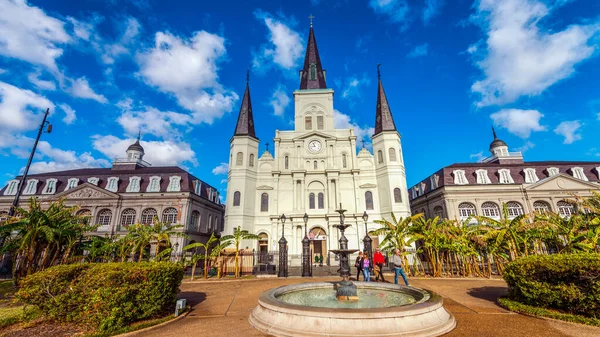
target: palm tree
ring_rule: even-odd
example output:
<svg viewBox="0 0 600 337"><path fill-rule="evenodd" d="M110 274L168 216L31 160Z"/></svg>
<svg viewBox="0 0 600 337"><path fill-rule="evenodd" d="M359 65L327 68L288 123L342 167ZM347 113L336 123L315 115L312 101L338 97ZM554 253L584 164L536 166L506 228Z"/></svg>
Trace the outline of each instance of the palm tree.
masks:
<svg viewBox="0 0 600 337"><path fill-rule="evenodd" d="M549 213L544 215L538 216L537 220L541 223L549 226L555 229L556 236L553 238L559 249L559 253L589 252L597 249L596 244L598 241L598 235L597 226L591 225L586 220L586 216L582 214L576 214L566 217L553 213Z"/></svg>
<svg viewBox="0 0 600 337"><path fill-rule="evenodd" d="M477 216L476 218L483 223L483 228L485 228L489 231L496 231L496 239L503 241L508 249L509 255L511 261L522 255L522 248L521 243L523 243L523 239L520 234L524 232L529 227L526 222L528 216L524 214L519 215L511 219L509 216L507 204L502 203L502 218L498 220L483 216Z"/></svg>
<svg viewBox="0 0 600 337"><path fill-rule="evenodd" d="M222 240L229 241L235 245L235 278L239 277L239 250L240 243L244 240L258 240L260 237L257 235L249 233L247 230L242 230L239 225L234 231L233 235L226 235L222 237Z"/></svg>
<svg viewBox="0 0 600 337"><path fill-rule="evenodd" d="M374 222L383 226L372 233L376 236L383 235L384 237L380 244L383 251L389 252L394 250L397 248L401 250L403 255L403 262L405 267L408 267L408 260L404 249L407 245L411 245L415 240L410 227L412 223L423 217L423 213L404 218L397 218L392 212L392 222L385 220L387 219L375 220ZM409 267L404 269L410 271Z"/></svg>
<svg viewBox="0 0 600 337"><path fill-rule="evenodd" d="M204 263L204 279L208 278L208 269L209 250L214 243L218 241L218 239L213 232L208 240L204 243L194 243L187 245L183 248L184 251L191 250L197 251L198 247L204 249L204 255L203 253ZM192 256L192 273L191 280L193 280L198 259L202 255L196 254L194 252Z"/></svg>

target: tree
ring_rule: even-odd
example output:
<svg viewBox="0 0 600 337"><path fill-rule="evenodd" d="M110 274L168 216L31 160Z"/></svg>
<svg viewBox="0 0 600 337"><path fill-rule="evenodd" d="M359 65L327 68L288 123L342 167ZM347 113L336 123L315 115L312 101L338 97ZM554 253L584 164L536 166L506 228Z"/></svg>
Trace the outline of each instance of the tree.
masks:
<svg viewBox="0 0 600 337"><path fill-rule="evenodd" d="M229 241L235 245L235 278L239 277L239 254L240 248L239 250L240 243L244 240L257 240L261 238L257 235L249 233L247 230L243 230L238 226L234 231L233 235L226 235L222 237L222 240Z"/></svg>
<svg viewBox="0 0 600 337"><path fill-rule="evenodd" d="M193 243L183 247L183 251L192 250L197 251L198 247L204 249L204 255L203 253L204 263L204 279L208 278L208 269L209 250L214 243L218 241L218 239L213 232L208 240L204 243ZM192 260L192 274L191 279L193 281L197 262L202 255L193 252L191 260Z"/></svg>
<svg viewBox="0 0 600 337"><path fill-rule="evenodd" d="M415 240L410 227L412 223L423 217L423 213L404 218L401 217L397 219L395 215L392 212L392 222L385 220L387 219L379 220L375 220L374 222L383 226L372 233L375 235L383 235L384 237L380 244L382 249L387 252L392 252L396 249L402 250L404 266L408 268L408 261L405 252L404 247L412 244Z"/></svg>

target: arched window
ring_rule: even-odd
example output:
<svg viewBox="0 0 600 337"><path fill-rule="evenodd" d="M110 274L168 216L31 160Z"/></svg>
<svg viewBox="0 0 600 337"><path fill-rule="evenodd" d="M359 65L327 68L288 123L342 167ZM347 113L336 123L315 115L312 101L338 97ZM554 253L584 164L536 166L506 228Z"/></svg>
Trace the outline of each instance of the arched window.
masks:
<svg viewBox="0 0 600 337"><path fill-rule="evenodd" d="M112 212L108 209L103 209L98 213L97 217L96 224L102 226L109 226L111 221L112 216Z"/></svg>
<svg viewBox="0 0 600 337"><path fill-rule="evenodd" d="M324 193L318 193L318 208L320 209L324 209Z"/></svg>
<svg viewBox="0 0 600 337"><path fill-rule="evenodd" d="M444 216L444 212L442 207L440 206L435 206L433 210L434 216L436 217L443 218Z"/></svg>
<svg viewBox="0 0 600 337"><path fill-rule="evenodd" d="M147 208L143 210L141 216L141 223L144 224L148 225L153 223L155 218L157 217L157 213L156 209L152 208Z"/></svg>
<svg viewBox="0 0 600 337"><path fill-rule="evenodd" d="M233 201L233 206L240 206L241 193L239 191L235 191L237 192L234 192Z"/></svg>
<svg viewBox="0 0 600 337"><path fill-rule="evenodd" d="M172 224L177 222L178 210L172 207L169 207L164 210L162 214L162 222L168 224Z"/></svg>
<svg viewBox="0 0 600 337"><path fill-rule="evenodd" d="M249 159L249 165L250 167L254 167L254 154L250 154Z"/></svg>
<svg viewBox="0 0 600 337"><path fill-rule="evenodd" d="M366 193L365 191L365 199L366 209L368 210L372 210L374 209L373 202L373 196L371 191L367 191Z"/></svg>
<svg viewBox="0 0 600 337"><path fill-rule="evenodd" d="M562 216L567 217L572 215L575 213L575 209L573 205L565 201L560 201L557 203L559 214Z"/></svg>
<svg viewBox="0 0 600 337"><path fill-rule="evenodd" d="M194 210L191 214L191 220L188 229L193 230L199 231L199 224L200 214L199 212Z"/></svg>
<svg viewBox="0 0 600 337"><path fill-rule="evenodd" d="M347 161L346 154L342 154L342 166L343 168L347 168Z"/></svg>
<svg viewBox="0 0 600 337"><path fill-rule="evenodd" d="M315 195L314 193L310 193L309 196L309 209L315 209Z"/></svg>
<svg viewBox="0 0 600 337"><path fill-rule="evenodd" d="M318 162L316 161L315 160L313 166L314 164L314 168L315 170L318 169Z"/></svg>
<svg viewBox="0 0 600 337"><path fill-rule="evenodd" d="M211 232L213 230L212 215L209 215L208 220L208 231Z"/></svg>
<svg viewBox="0 0 600 337"><path fill-rule="evenodd" d="M396 152L394 148L389 148L388 153L389 151L389 158L390 162L394 162L397 161Z"/></svg>
<svg viewBox="0 0 600 337"><path fill-rule="evenodd" d="M401 192L400 188L394 188L394 202L397 203L401 203L402 201Z"/></svg>
<svg viewBox="0 0 600 337"><path fill-rule="evenodd" d="M381 150L379 150L378 153L378 163L381 163L379 164L383 163L383 155Z"/></svg>
<svg viewBox="0 0 600 337"><path fill-rule="evenodd" d="M286 170L289 169L289 156L286 155L284 159L284 167Z"/></svg>
<svg viewBox="0 0 600 337"><path fill-rule="evenodd" d="M547 202L543 201L536 201L533 203L534 211L541 214L543 214L549 212L550 212L550 206Z"/></svg>
<svg viewBox="0 0 600 337"><path fill-rule="evenodd" d="M130 208L126 208L128 209L123 210L121 214L121 218L120 225L121 229L124 229L129 226L135 223L136 213L135 209Z"/></svg>
<svg viewBox="0 0 600 337"><path fill-rule="evenodd" d="M319 130L323 130L324 128L324 117L320 115L321 116L317 116L317 129Z"/></svg>
<svg viewBox="0 0 600 337"><path fill-rule="evenodd" d="M261 198L261 212L268 212L269 197L267 193L262 193Z"/></svg>
<svg viewBox="0 0 600 337"><path fill-rule="evenodd" d="M524 212L523 208L520 203L512 201L507 203L507 207L508 217L511 219L523 214L524 214Z"/></svg>
<svg viewBox="0 0 600 337"><path fill-rule="evenodd" d="M2 223L8 220L9 216L9 213L5 211L1 211L0 214L0 223Z"/></svg>
<svg viewBox="0 0 600 337"><path fill-rule="evenodd" d="M484 202L481 207L482 211L482 215L487 217L494 218L499 218L500 216L500 211L498 205L492 202Z"/></svg>
<svg viewBox="0 0 600 337"><path fill-rule="evenodd" d="M458 207L459 213L460 218L463 220L471 216L477 215L476 214L476 209L475 205L472 204L467 202L462 202L464 203L460 203Z"/></svg>
<svg viewBox="0 0 600 337"><path fill-rule="evenodd" d="M305 119L305 130L312 130L312 117L310 116L306 116Z"/></svg>
<svg viewBox="0 0 600 337"><path fill-rule="evenodd" d="M78 223L87 225L92 214L91 210L87 209L81 209L77 211L75 215L81 218L78 219Z"/></svg>
<svg viewBox="0 0 600 337"><path fill-rule="evenodd" d="M243 154L242 152L238 152L236 156L236 166L242 166L243 164Z"/></svg>

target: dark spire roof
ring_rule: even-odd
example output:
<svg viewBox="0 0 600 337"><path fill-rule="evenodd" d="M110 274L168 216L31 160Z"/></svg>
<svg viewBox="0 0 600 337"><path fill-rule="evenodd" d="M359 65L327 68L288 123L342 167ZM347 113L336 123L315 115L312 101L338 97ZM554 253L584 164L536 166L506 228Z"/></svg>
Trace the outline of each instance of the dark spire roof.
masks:
<svg viewBox="0 0 600 337"><path fill-rule="evenodd" d="M233 136L238 136L243 135L252 137L258 139L256 136L253 117L251 100L250 96L249 81L249 69L247 73L247 78L246 86L239 114L235 131Z"/></svg>
<svg viewBox="0 0 600 337"><path fill-rule="evenodd" d="M494 127L492 125L492 129L494 140L491 142L490 147L490 151L494 148L500 146L507 146L507 144L503 141L499 139L498 138L495 131Z"/></svg>
<svg viewBox="0 0 600 337"><path fill-rule="evenodd" d="M127 151L133 150L134 151L139 151L143 153L144 153L144 149L141 145L140 142L141 134L141 130L140 132L139 130L138 135L136 142L132 144L128 147Z"/></svg>
<svg viewBox="0 0 600 337"><path fill-rule="evenodd" d="M301 78L300 89L323 89L327 88L325 80L325 75L322 66L317 46L316 40L312 26L312 21L311 24L307 46L303 69L301 73ZM314 65L315 71L313 74L315 76L311 78L311 65Z"/></svg>
<svg viewBox="0 0 600 337"><path fill-rule="evenodd" d="M379 71L380 64L377 65L378 77L378 86L377 99L376 116L375 131L374 135L376 135L383 131L396 131L395 125L385 92L383 86L381 79L380 70Z"/></svg>

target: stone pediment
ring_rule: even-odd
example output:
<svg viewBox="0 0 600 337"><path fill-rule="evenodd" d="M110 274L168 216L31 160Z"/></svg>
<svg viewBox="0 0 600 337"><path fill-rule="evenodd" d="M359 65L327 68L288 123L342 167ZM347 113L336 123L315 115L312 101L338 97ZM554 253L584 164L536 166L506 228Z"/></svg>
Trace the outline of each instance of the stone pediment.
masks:
<svg viewBox="0 0 600 337"><path fill-rule="evenodd" d="M527 190L538 191L550 191L563 190L567 191L596 190L600 189L600 185L594 183L581 180L562 173L557 175L541 180L524 188Z"/></svg>
<svg viewBox="0 0 600 337"><path fill-rule="evenodd" d="M115 193L108 191L89 183L85 183L80 185L75 188L62 192L53 196L56 198L77 199L118 199L119 195Z"/></svg>
<svg viewBox="0 0 600 337"><path fill-rule="evenodd" d="M300 136L293 138L293 140L297 140L306 139L312 137L318 137L326 139L335 139L335 137L332 137L332 136L322 132L317 131L313 131L313 132L306 133Z"/></svg>

